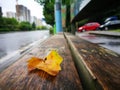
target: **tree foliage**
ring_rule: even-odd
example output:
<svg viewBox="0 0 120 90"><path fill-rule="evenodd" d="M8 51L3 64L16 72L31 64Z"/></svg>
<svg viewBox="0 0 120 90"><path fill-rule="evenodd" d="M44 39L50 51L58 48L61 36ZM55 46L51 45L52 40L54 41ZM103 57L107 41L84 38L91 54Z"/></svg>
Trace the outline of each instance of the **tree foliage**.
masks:
<svg viewBox="0 0 120 90"><path fill-rule="evenodd" d="M34 0L37 1L39 3L41 3L39 4L45 6L43 8L43 12L45 19L46 23L49 24L53 26L55 22L54 15L54 1L56 0Z"/></svg>
<svg viewBox="0 0 120 90"><path fill-rule="evenodd" d="M0 31L12 31L10 30L14 31L17 30L18 24L19 24L17 20L14 18L8 18L2 17L4 18L0 18Z"/></svg>
<svg viewBox="0 0 120 90"><path fill-rule="evenodd" d="M54 2L48 3L50 2L46 2L43 9L44 12L42 13L44 14L46 23L47 23L53 26L54 24L55 19L54 18ZM48 0L48 1L49 1L50 0Z"/></svg>
<svg viewBox="0 0 120 90"><path fill-rule="evenodd" d="M24 31L28 30L32 30L32 25L28 22L23 21L23 23L22 21L19 25L20 30L24 30L22 31L26 30Z"/></svg>
<svg viewBox="0 0 120 90"><path fill-rule="evenodd" d="M14 18L12 18L0 17L0 32L4 32L13 31L27 31L36 30L36 25L34 21L31 25L30 23L25 21L19 22ZM40 30L47 29L45 26L40 26L43 28L40 28Z"/></svg>
<svg viewBox="0 0 120 90"><path fill-rule="evenodd" d="M34 21L32 24L32 29L36 29L36 25Z"/></svg>
<svg viewBox="0 0 120 90"><path fill-rule="evenodd" d="M55 23L54 12L54 8L55 0L34 0L37 1L39 3L41 3L39 4L44 6L43 11L45 18L46 22L51 25L53 26ZM70 2L73 2L75 0L61 0L63 5L66 5L66 10L67 8L66 15L66 26L68 27L70 24ZM70 29L69 28L69 30L70 30Z"/></svg>

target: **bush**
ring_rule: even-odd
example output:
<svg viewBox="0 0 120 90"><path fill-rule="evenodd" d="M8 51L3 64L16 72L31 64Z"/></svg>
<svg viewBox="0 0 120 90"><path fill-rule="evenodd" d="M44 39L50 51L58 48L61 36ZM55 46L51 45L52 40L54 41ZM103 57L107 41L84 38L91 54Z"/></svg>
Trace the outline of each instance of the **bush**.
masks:
<svg viewBox="0 0 120 90"><path fill-rule="evenodd" d="M0 31L14 31L18 30L18 24L19 24L17 20L14 18L8 18L2 17L4 18L0 18Z"/></svg>
<svg viewBox="0 0 120 90"><path fill-rule="evenodd" d="M45 26L38 26L37 29L40 30L44 30L49 29Z"/></svg>
<svg viewBox="0 0 120 90"><path fill-rule="evenodd" d="M51 27L50 30L50 34L54 34L54 28Z"/></svg>
<svg viewBox="0 0 120 90"><path fill-rule="evenodd" d="M20 30L32 30L32 25L28 22L23 21L23 23L22 21L19 25Z"/></svg>
<svg viewBox="0 0 120 90"><path fill-rule="evenodd" d="M34 21L32 24L32 29L35 30L36 29L36 25Z"/></svg>

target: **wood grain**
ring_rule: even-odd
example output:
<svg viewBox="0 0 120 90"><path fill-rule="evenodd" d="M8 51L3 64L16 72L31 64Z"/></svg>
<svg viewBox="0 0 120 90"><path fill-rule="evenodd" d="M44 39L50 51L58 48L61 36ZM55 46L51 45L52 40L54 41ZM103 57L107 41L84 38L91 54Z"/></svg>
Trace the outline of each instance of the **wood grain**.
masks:
<svg viewBox="0 0 120 90"><path fill-rule="evenodd" d="M16 62L0 73L0 90L82 90L82 86L78 74L71 56L71 54L68 47L66 42L63 36L63 34L58 35L52 36L52 37L41 44L22 57ZM43 59L46 54L47 50L51 49L49 48L53 48L58 50L58 52L63 58L64 59L61 65L62 70L60 71L56 77L51 76L46 73L46 72L38 70L34 70L30 72L28 71L27 64L27 60L33 56L39 57Z"/></svg>
<svg viewBox="0 0 120 90"><path fill-rule="evenodd" d="M94 75L96 77L98 81L102 86L104 90L120 90L120 55L112 51L97 45L98 44L94 44L84 40L78 37L70 37L72 41L82 57L85 62Z"/></svg>

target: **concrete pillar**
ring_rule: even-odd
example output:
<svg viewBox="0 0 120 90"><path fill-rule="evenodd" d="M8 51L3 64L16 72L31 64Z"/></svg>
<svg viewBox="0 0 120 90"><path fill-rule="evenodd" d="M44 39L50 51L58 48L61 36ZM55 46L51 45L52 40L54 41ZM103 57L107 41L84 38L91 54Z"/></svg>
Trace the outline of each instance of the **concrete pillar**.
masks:
<svg viewBox="0 0 120 90"><path fill-rule="evenodd" d="M55 17L56 29L56 33L64 31L62 29L62 23L61 10L61 0L55 0Z"/></svg>

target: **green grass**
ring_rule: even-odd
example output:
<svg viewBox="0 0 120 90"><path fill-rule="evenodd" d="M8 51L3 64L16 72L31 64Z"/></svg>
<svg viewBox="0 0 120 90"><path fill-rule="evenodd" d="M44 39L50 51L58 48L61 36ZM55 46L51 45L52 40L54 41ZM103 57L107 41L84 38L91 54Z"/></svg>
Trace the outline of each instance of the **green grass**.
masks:
<svg viewBox="0 0 120 90"><path fill-rule="evenodd" d="M120 32L120 29L115 29L117 30L112 30L110 31L116 32Z"/></svg>

